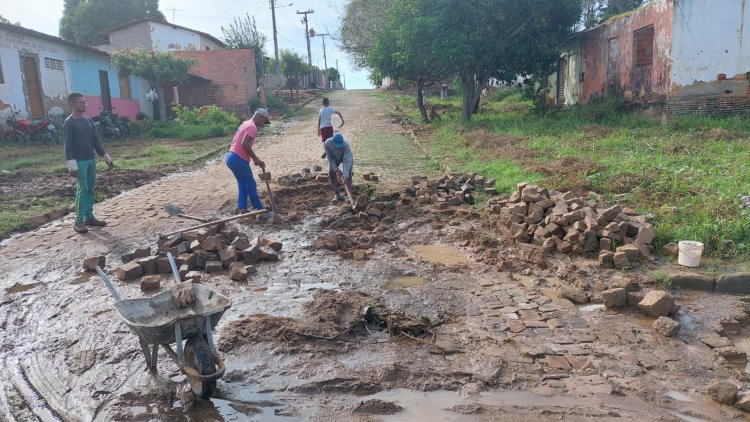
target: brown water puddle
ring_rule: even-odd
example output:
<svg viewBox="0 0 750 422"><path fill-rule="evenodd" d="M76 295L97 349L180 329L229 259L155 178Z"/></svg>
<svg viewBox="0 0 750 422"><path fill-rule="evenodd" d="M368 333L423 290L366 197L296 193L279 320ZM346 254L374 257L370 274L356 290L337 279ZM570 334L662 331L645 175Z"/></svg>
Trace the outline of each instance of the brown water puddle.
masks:
<svg viewBox="0 0 750 422"><path fill-rule="evenodd" d="M456 248L448 246L434 245L415 245L410 247L418 256L422 260L432 263L447 265L468 264L473 262L472 260L466 257Z"/></svg>
<svg viewBox="0 0 750 422"><path fill-rule="evenodd" d="M23 284L18 284L4 290L8 293L8 294L19 293L27 291L36 287L42 284L41 282L35 282L37 283Z"/></svg>
<svg viewBox="0 0 750 422"><path fill-rule="evenodd" d="M423 285L430 283L430 281L422 277L412 276L403 276L401 277L396 277L386 282L383 287L386 290L394 290L394 289L411 287Z"/></svg>

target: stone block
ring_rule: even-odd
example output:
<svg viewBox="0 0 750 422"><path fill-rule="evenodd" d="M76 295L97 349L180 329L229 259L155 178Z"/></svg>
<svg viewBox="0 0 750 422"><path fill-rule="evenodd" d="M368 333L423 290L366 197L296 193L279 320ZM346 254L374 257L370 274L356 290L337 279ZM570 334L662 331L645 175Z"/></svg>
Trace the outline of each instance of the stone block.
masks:
<svg viewBox="0 0 750 422"><path fill-rule="evenodd" d="M149 257L137 259L134 261L142 267L142 274L159 274L158 267L157 263L159 258L156 256L149 256Z"/></svg>
<svg viewBox="0 0 750 422"><path fill-rule="evenodd" d="M184 264L179 267L179 275L181 280L185 280L186 275L187 275L190 270L189 266Z"/></svg>
<svg viewBox="0 0 750 422"><path fill-rule="evenodd" d="M725 379L716 378L710 382L707 388L707 393L711 399L717 403L725 405L730 405L734 404L738 394L738 387L733 383ZM750 410L749 406L748 410Z"/></svg>
<svg viewBox="0 0 750 422"><path fill-rule="evenodd" d="M206 273L214 273L223 271L224 269L223 263L221 261L215 260L217 261L210 261L206 262L206 264L205 269Z"/></svg>
<svg viewBox="0 0 750 422"><path fill-rule="evenodd" d="M641 254L639 250L636 246L631 244L632 245L627 245L621 246L616 248L616 253L623 252L627 255L628 261L632 263L637 261L640 258Z"/></svg>
<svg viewBox="0 0 750 422"><path fill-rule="evenodd" d="M200 249L209 252L215 252L219 251L223 249L223 242L220 236L208 236L205 241L200 244Z"/></svg>
<svg viewBox="0 0 750 422"><path fill-rule="evenodd" d="M726 346L724 347L716 348L715 351L718 355L724 359L729 362L743 362L743 363L747 361L747 357L745 352L741 350L734 346Z"/></svg>
<svg viewBox="0 0 750 422"><path fill-rule="evenodd" d="M134 251L132 259L136 259L148 257L151 255L151 249L152 248L149 247L145 248L139 248Z"/></svg>
<svg viewBox="0 0 750 422"><path fill-rule="evenodd" d="M656 235L656 232L652 224L646 223L647 224L642 224L638 231L637 235L637 239L645 244L652 244L654 239Z"/></svg>
<svg viewBox="0 0 750 422"><path fill-rule="evenodd" d="M243 263L237 262L232 262L229 267L229 276L231 280L238 281L247 281L248 277L248 272Z"/></svg>
<svg viewBox="0 0 750 422"><path fill-rule="evenodd" d="M160 285L161 281L159 275L148 275L142 277L141 280L140 287L142 291L147 292L160 290Z"/></svg>
<svg viewBox="0 0 750 422"><path fill-rule="evenodd" d="M622 212L622 208L620 205L616 205L600 212L599 215L607 222L611 222Z"/></svg>
<svg viewBox="0 0 750 422"><path fill-rule="evenodd" d="M103 269L105 268L106 261L106 257L102 255L103 256L97 256L91 257L84 259L83 264L83 269L89 271L95 271L97 266Z"/></svg>
<svg viewBox="0 0 750 422"><path fill-rule="evenodd" d="M655 320L652 324L652 328L659 332L665 336L669 337L674 336L678 333L681 327L680 323L672 319L665 316L661 316Z"/></svg>
<svg viewBox="0 0 750 422"><path fill-rule="evenodd" d="M613 257L613 261L614 265L616 268L625 269L630 267L630 261L626 252L615 252Z"/></svg>
<svg viewBox="0 0 750 422"><path fill-rule="evenodd" d="M638 305L641 310L648 315L656 318L667 315L671 312L675 305L675 301L667 292L659 290L652 290L646 294L643 300Z"/></svg>
<svg viewBox="0 0 750 422"><path fill-rule="evenodd" d="M627 306L627 291L623 288L612 288L614 289L609 289L602 292L602 297L605 307L610 308L619 308Z"/></svg>
<svg viewBox="0 0 750 422"><path fill-rule="evenodd" d="M119 280L124 281L131 280L140 277L143 273L142 267L136 261L131 261L119 267L116 271L116 275Z"/></svg>
<svg viewBox="0 0 750 422"><path fill-rule="evenodd" d="M604 268L614 268L614 252L602 250L599 254L598 258L599 262L599 265Z"/></svg>
<svg viewBox="0 0 750 422"><path fill-rule="evenodd" d="M169 261L167 257L159 257L157 261L157 270L159 274L167 274L172 272L171 266Z"/></svg>
<svg viewBox="0 0 750 422"><path fill-rule="evenodd" d="M277 252L272 248L268 246L260 246L258 253L259 257L261 260L274 262L279 260L278 252Z"/></svg>
<svg viewBox="0 0 750 422"><path fill-rule="evenodd" d="M567 299L574 303L579 304L584 304L588 303L588 294L583 290L568 286L561 286L557 288L557 293L560 298Z"/></svg>
<svg viewBox="0 0 750 422"><path fill-rule="evenodd" d="M228 269L232 263L237 262L237 251L231 246L225 249L224 249L219 252L219 258L225 268Z"/></svg>

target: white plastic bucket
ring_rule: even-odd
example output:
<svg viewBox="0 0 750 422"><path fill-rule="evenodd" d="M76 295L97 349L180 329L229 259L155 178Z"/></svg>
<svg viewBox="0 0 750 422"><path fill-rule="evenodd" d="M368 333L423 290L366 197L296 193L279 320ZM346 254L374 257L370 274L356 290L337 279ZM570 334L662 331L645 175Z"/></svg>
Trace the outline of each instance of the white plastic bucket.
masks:
<svg viewBox="0 0 750 422"><path fill-rule="evenodd" d="M678 260L678 264L689 267L699 267L701 258L704 247L704 243L693 241L679 241L678 244L679 251Z"/></svg>

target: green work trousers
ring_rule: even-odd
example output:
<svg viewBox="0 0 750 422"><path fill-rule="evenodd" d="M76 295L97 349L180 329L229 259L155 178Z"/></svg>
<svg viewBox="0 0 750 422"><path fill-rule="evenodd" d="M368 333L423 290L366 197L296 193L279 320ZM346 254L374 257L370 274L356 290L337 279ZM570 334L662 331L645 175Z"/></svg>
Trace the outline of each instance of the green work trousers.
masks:
<svg viewBox="0 0 750 422"><path fill-rule="evenodd" d="M78 170L78 175L76 197L75 201L76 215L76 223L82 223L87 219L94 217L93 211L93 207L95 200L94 192L96 177L96 159L89 160L77 160Z"/></svg>

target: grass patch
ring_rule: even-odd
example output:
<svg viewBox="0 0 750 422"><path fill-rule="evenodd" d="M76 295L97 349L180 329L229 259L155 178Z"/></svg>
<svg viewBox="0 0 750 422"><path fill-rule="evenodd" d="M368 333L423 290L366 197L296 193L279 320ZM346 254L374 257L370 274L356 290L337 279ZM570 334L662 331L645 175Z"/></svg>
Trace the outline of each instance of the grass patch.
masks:
<svg viewBox="0 0 750 422"><path fill-rule="evenodd" d="M552 188L586 191L591 190L604 195L606 202L625 204L649 215L657 230L656 246L679 240L697 240L706 244L706 254L711 257L737 259L750 256L750 223L747 216L742 216L735 200L738 194L750 194L750 120L737 118L719 119L703 117L679 118L663 124L656 118L626 112L619 102L612 100L589 106L577 106L540 115L534 111L533 105L518 92L510 90L485 98L480 112L467 123L460 118L460 99L427 98L427 102L440 105L441 119L427 124L421 124L413 96L389 92L379 95L387 97L425 139L430 156L452 170L478 173L497 180L497 190L509 193L519 181L528 181Z"/></svg>
<svg viewBox="0 0 750 422"><path fill-rule="evenodd" d="M73 206L74 198L57 195L49 195L29 198L27 195L19 194L5 195L0 208L0 238L3 238L13 231L24 230L32 228L27 222L28 219L36 216L43 215L49 211L63 209Z"/></svg>

